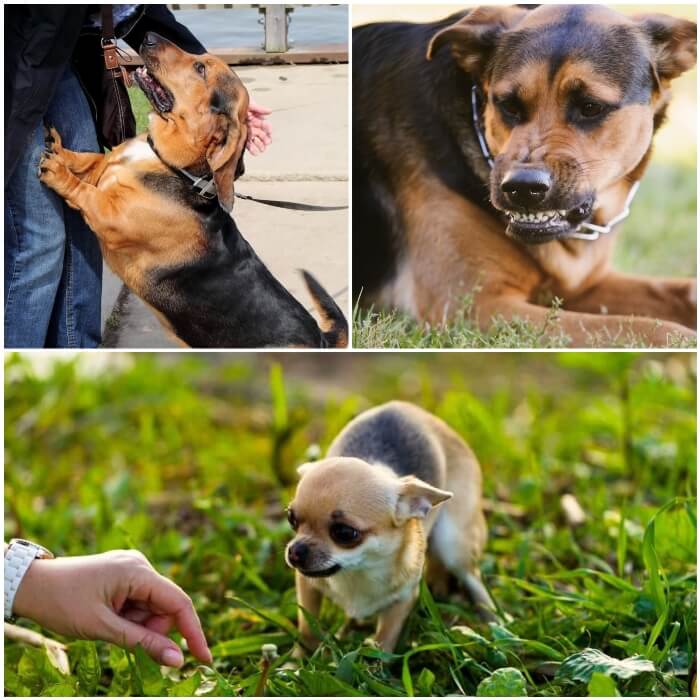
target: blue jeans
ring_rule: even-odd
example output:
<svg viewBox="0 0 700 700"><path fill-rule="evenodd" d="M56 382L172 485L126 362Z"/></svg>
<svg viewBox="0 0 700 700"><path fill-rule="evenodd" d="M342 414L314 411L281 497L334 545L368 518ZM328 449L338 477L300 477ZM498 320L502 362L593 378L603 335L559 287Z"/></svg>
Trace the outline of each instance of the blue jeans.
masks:
<svg viewBox="0 0 700 700"><path fill-rule="evenodd" d="M40 182L37 175L39 162L44 146L43 125L39 124L26 146L23 157L5 187L5 292L4 335L6 348L35 348L50 347L83 348L96 347L100 344L101 317L102 257L97 239L78 212L72 209L56 194ZM99 151L94 123L87 100L73 71L67 68L44 118L45 124L55 126L66 148L76 151Z"/></svg>

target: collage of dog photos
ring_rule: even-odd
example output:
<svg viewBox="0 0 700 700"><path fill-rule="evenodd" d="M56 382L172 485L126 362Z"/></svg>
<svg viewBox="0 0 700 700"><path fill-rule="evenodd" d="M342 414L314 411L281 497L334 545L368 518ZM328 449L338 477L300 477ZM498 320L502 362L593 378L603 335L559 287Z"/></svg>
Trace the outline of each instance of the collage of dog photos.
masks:
<svg viewBox="0 0 700 700"><path fill-rule="evenodd" d="M697 697L697 426L697 4L458 4L354 0L305 4L4 4L4 696L54 697Z"/></svg>

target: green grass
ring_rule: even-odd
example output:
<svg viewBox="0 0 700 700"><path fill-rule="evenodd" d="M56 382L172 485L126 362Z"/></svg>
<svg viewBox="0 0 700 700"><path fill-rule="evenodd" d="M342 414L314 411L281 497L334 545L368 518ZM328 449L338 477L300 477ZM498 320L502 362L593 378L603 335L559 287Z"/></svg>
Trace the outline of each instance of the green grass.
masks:
<svg viewBox="0 0 700 700"><path fill-rule="evenodd" d="M544 322L540 325L522 319L507 321L501 317L495 317L486 333L479 328L472 316L473 301L469 295L463 301L462 306L451 322L440 325L422 324L403 312L361 308L357 302L353 310L353 348L411 349L477 348L482 349L553 349L570 347L570 339L558 323L560 305L559 300L555 299ZM626 348L641 349L650 346L647 340L630 331L616 335L591 333L587 345L599 348ZM667 348L696 348L695 341L678 335L669 337Z"/></svg>
<svg viewBox="0 0 700 700"><path fill-rule="evenodd" d="M131 87L128 90L133 112L136 118L136 128L137 134L144 133L147 129L148 123L147 118L152 109L147 99L141 90L137 87Z"/></svg>
<svg viewBox="0 0 700 700"><path fill-rule="evenodd" d="M5 374L5 538L22 535L43 542L62 556L135 546L192 595L214 653L213 668L197 667L190 656L183 670L162 672L138 651L131 655L102 643L69 642L70 675L60 675L42 651L11 642L5 645L5 692L10 694L113 695L247 695L410 695L483 694L578 695L620 693L626 695L687 695L691 660L696 649L696 390L691 355L569 354L414 355L338 355L325 357L321 368L315 355L242 356L84 355L72 363L9 355ZM297 670L286 667L296 633L293 576L283 560L283 546L292 537L283 512L293 493L296 465L322 453L338 430L360 410L395 397L415 401L445 419L471 443L483 467L490 539L480 567L503 616L497 624L483 624L457 586L444 598L423 589L394 656L380 653L363 641L372 630L356 626L337 639L343 612L326 603L316 624L326 637L320 649ZM574 493L588 517L583 527L571 528L563 520L560 497ZM277 657L263 661L264 644L275 644Z"/></svg>

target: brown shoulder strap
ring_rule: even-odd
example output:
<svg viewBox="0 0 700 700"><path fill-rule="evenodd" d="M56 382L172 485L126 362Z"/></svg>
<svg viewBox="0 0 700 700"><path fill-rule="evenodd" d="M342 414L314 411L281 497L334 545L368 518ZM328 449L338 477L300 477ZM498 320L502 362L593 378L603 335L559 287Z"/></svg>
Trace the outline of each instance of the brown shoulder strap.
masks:
<svg viewBox="0 0 700 700"><path fill-rule="evenodd" d="M111 4L105 4L101 6L102 31L101 29L102 39L113 40L115 37L114 32L114 28L112 6Z"/></svg>
<svg viewBox="0 0 700 700"><path fill-rule="evenodd" d="M113 70L119 68L119 59L117 51L113 20L112 5L108 4L102 6L101 12L102 22L102 27L101 31L102 37L102 45L105 67L108 70Z"/></svg>

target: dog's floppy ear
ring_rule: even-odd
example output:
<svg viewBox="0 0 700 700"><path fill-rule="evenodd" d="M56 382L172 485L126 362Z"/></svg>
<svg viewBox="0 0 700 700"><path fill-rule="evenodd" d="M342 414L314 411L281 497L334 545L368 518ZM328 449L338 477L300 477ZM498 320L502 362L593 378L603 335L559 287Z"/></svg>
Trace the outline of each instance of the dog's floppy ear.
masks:
<svg viewBox="0 0 700 700"><path fill-rule="evenodd" d="M476 8L459 21L437 32L429 42L426 56L429 61L443 45L449 45L454 57L466 72L478 75L482 73L500 34L515 25L527 14L528 10L518 6L485 6Z"/></svg>
<svg viewBox="0 0 700 700"><path fill-rule="evenodd" d="M234 176L234 180L236 180L240 177L245 174L244 153L241 151L241 155L237 162Z"/></svg>
<svg viewBox="0 0 700 700"><path fill-rule="evenodd" d="M228 211L232 209L234 202L234 181L239 171L238 165L242 158L247 136L247 126L222 113L216 116L220 125L217 129L206 154L206 160L213 173L217 193L220 204Z"/></svg>
<svg viewBox="0 0 700 700"><path fill-rule="evenodd" d="M398 498L396 504L394 514L394 523L398 526L402 525L408 520L413 518L424 519L434 506L453 497L452 493L438 489L423 481L413 476L407 476L399 480Z"/></svg>
<svg viewBox="0 0 700 700"><path fill-rule="evenodd" d="M651 42L653 67L656 75L660 81L668 81L676 78L696 65L697 39L697 26L695 22L662 14L643 14L634 17Z"/></svg>

